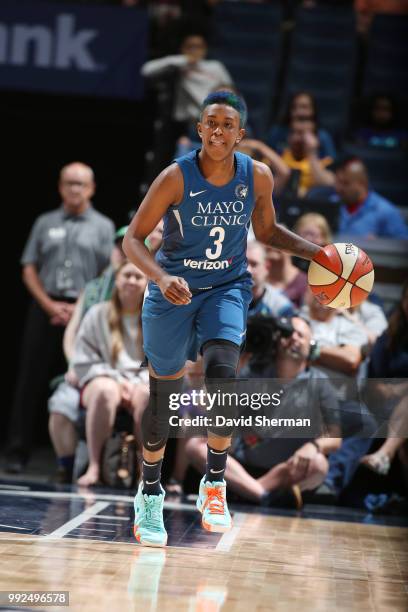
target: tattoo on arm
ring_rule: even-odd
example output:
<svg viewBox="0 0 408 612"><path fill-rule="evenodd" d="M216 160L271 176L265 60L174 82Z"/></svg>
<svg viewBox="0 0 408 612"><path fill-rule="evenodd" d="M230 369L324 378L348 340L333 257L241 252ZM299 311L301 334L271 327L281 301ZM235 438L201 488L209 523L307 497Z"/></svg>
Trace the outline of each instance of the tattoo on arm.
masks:
<svg viewBox="0 0 408 612"><path fill-rule="evenodd" d="M281 225L277 224L274 229L274 231L269 241L269 245L276 248L305 259L310 260L322 249L318 246L302 238Z"/></svg>
<svg viewBox="0 0 408 612"><path fill-rule="evenodd" d="M252 216L252 223L261 226L259 227L263 227L265 223L264 213L262 208L258 206L254 210Z"/></svg>

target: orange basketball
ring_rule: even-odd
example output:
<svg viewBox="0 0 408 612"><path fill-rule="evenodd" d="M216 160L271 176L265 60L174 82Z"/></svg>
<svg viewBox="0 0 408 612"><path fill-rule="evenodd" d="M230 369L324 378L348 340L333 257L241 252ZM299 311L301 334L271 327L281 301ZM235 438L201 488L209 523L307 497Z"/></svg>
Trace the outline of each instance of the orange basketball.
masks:
<svg viewBox="0 0 408 612"><path fill-rule="evenodd" d="M366 253L355 245L348 243L335 243L324 247L309 265L308 274L308 281L312 292L321 304L334 308L348 308L358 305L367 298L372 289L374 281L374 270L372 262Z"/></svg>

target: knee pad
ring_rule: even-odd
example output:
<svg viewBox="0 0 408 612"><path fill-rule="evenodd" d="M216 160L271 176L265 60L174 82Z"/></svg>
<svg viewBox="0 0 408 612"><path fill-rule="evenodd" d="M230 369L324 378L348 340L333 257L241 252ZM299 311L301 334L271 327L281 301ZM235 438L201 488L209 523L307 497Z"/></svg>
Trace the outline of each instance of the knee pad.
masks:
<svg viewBox="0 0 408 612"><path fill-rule="evenodd" d="M156 452L166 445L169 433L169 421L170 413L169 408L170 396L173 394L181 394L183 385L183 377L171 380L163 379L158 379L150 376L150 393L149 402L142 416L142 434L143 444L146 449L152 452Z"/></svg>
<svg viewBox="0 0 408 612"><path fill-rule="evenodd" d="M240 355L240 347L230 341L224 340L210 340L204 344L203 351L204 371L206 382L212 379L228 379L235 378Z"/></svg>
<svg viewBox="0 0 408 612"><path fill-rule="evenodd" d="M203 347L203 354L205 381L208 392L213 393L221 392L221 398L224 391L226 394L234 392L236 373L240 355L240 347L230 341L224 340L212 340L205 343ZM233 426L227 425L214 425L217 416L229 419L236 417L237 413L237 408L235 403L230 404L228 400L219 404L216 401L212 413L213 424L208 430L221 437L231 437L233 430Z"/></svg>

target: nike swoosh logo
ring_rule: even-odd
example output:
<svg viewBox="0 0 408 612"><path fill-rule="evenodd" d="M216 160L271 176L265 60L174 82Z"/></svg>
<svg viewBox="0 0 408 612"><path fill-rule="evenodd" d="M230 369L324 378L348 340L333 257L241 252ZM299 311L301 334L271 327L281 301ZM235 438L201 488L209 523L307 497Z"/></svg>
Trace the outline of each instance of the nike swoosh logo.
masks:
<svg viewBox="0 0 408 612"><path fill-rule="evenodd" d="M241 337L244 336L246 334L246 330L238 335Z"/></svg>
<svg viewBox="0 0 408 612"><path fill-rule="evenodd" d="M159 442L151 443L147 441L147 446L151 447L155 446L160 443L161 443L162 440L157 441Z"/></svg>
<svg viewBox="0 0 408 612"><path fill-rule="evenodd" d="M212 474L216 474L220 473L224 471L223 469L219 470L216 470L210 469L210 471Z"/></svg>
<svg viewBox="0 0 408 612"><path fill-rule="evenodd" d="M205 192L207 190L204 190L196 192L190 191L190 197L194 197Z"/></svg>

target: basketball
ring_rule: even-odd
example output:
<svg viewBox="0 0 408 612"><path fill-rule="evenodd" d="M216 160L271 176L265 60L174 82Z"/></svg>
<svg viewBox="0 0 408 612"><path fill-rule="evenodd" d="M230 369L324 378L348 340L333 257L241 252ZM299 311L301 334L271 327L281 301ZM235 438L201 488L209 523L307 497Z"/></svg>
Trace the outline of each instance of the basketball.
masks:
<svg viewBox="0 0 408 612"><path fill-rule="evenodd" d="M316 298L321 304L334 308L350 308L363 302L368 296L372 289L374 281L374 268L371 260L363 250L351 243L334 243L324 247L309 265L308 274L308 282L311 290Z"/></svg>

